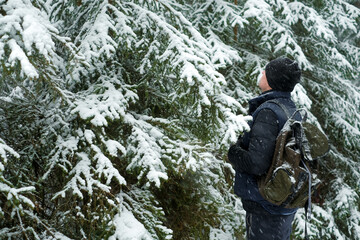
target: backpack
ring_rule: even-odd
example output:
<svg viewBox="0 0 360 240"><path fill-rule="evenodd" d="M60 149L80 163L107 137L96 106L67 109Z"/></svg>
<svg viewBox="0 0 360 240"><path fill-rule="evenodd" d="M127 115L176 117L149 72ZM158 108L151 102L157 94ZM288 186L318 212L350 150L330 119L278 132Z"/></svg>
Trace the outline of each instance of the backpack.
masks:
<svg viewBox="0 0 360 240"><path fill-rule="evenodd" d="M306 121L307 119L307 112L303 109L295 111L291 116L288 110L283 104L276 100L267 101L278 105L286 113L287 120L278 135L276 141L276 146L271 165L267 173L259 178L258 183L259 191L263 198L276 205L288 208L294 208L305 207L306 214L306 218L311 215L311 196L318 187L321 181L317 176L318 164L318 160L325 155L329 149L328 140L325 134L314 125ZM294 119L297 114L301 115L300 121Z"/></svg>

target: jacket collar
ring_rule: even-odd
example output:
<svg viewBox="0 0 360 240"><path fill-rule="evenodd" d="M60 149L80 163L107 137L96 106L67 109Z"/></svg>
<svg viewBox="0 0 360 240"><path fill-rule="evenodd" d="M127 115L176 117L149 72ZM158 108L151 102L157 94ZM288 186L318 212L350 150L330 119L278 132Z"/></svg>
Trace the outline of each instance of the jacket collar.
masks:
<svg viewBox="0 0 360 240"><path fill-rule="evenodd" d="M270 100L278 98L291 98L291 92L284 92L278 91L271 90L264 92L260 95L257 97L250 100L249 101L249 113L250 115L263 103L269 100Z"/></svg>

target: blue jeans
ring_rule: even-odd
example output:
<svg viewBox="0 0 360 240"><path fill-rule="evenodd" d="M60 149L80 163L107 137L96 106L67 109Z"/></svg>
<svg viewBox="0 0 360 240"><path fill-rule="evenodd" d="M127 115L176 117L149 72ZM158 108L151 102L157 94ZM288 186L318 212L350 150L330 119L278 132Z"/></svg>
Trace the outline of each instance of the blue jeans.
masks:
<svg viewBox="0 0 360 240"><path fill-rule="evenodd" d="M287 216L279 215L264 214L250 213L246 213L246 222L247 240L289 240L292 229L292 223L294 219L295 213Z"/></svg>

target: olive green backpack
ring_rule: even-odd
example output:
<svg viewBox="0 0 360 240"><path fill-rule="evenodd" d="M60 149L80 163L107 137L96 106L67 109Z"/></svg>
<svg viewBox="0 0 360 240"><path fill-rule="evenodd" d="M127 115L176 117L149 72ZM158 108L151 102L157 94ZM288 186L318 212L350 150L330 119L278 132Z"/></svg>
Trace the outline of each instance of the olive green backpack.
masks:
<svg viewBox="0 0 360 240"><path fill-rule="evenodd" d="M321 182L317 175L318 163L319 158L324 156L328 151L329 147L326 135L314 125L306 121L307 119L307 112L303 109L295 112L291 117L285 106L276 100L270 100L281 107L288 119L277 137L275 150L271 165L267 173L259 179L258 184L259 190L264 199L274 204L287 208L294 208L305 207L307 218L311 213L311 195L317 188ZM295 120L295 114L301 114L303 120L299 121Z"/></svg>

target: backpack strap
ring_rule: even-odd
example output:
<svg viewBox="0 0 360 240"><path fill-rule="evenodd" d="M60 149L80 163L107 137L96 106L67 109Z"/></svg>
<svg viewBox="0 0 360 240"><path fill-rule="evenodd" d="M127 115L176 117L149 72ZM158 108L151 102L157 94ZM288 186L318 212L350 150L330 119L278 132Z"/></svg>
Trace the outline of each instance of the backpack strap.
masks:
<svg viewBox="0 0 360 240"><path fill-rule="evenodd" d="M311 173L307 166L306 165L303 160L301 160L309 176L308 181L308 186L309 184L308 191L308 200L305 205L305 240L308 240L308 230L307 223L311 220L312 208L311 203L311 183L312 185Z"/></svg>
<svg viewBox="0 0 360 240"><path fill-rule="evenodd" d="M279 106L283 111L286 115L286 116L288 120L291 116L292 118L292 114L289 112L288 108L286 108L284 104L283 104L279 101L277 99L273 99L266 102L271 103L273 103Z"/></svg>
<svg viewBox="0 0 360 240"><path fill-rule="evenodd" d="M277 99L273 99L266 102L268 102L273 103L277 105L283 110L286 115L288 119L295 119L296 115L296 114L300 114L299 118L300 117L302 122L306 121L307 117L307 110L306 112L304 108L296 110L292 115L286 107L286 106ZM301 115L300 111L301 113L302 110L304 113L305 114Z"/></svg>
<svg viewBox="0 0 360 240"><path fill-rule="evenodd" d="M253 114L253 118L255 119L258 113L259 112L264 109L269 109L273 111L276 115L279 122L278 121L279 132L280 132L284 125L291 115L290 111L288 110L286 106L276 99L272 99L265 102L260 105Z"/></svg>
<svg viewBox="0 0 360 240"><path fill-rule="evenodd" d="M264 109L271 109L277 116L278 121L279 133L280 135L281 130L289 118L290 119L301 119L301 114L298 113L299 109L293 112L283 103L277 99L271 99L261 104L256 110L253 114L254 120L256 117L257 113Z"/></svg>

